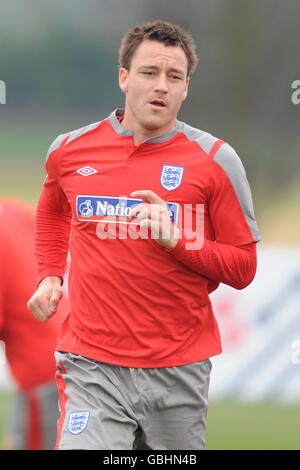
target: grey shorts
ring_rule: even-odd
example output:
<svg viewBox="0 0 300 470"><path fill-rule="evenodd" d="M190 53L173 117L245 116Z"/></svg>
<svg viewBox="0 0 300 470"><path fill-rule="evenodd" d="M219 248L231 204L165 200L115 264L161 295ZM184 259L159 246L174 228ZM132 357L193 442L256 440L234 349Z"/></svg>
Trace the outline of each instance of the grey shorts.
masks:
<svg viewBox="0 0 300 470"><path fill-rule="evenodd" d="M14 391L10 406L10 410L6 435L9 442L15 450L53 450L55 446L57 434L57 422L59 417L58 400L58 393L55 381L42 385L25 392L18 391Z"/></svg>
<svg viewBox="0 0 300 470"><path fill-rule="evenodd" d="M95 450L140 450L144 449L165 450L199 450L205 448L207 400L211 365L210 359L182 366L163 368L136 368L116 366L100 362L70 353L56 352L57 370L57 381L60 398L60 410L61 414L58 425L57 449L64 450L80 449Z"/></svg>

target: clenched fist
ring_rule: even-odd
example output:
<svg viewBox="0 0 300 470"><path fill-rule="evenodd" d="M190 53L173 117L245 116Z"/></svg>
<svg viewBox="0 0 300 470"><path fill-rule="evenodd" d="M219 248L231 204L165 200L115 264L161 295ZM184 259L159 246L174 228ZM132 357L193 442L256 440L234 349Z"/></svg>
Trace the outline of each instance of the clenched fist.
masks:
<svg viewBox="0 0 300 470"><path fill-rule="evenodd" d="M39 321L45 322L49 320L56 312L60 301L63 295L62 281L60 277L54 276L48 276L41 281L36 291L28 302L27 307L34 315Z"/></svg>

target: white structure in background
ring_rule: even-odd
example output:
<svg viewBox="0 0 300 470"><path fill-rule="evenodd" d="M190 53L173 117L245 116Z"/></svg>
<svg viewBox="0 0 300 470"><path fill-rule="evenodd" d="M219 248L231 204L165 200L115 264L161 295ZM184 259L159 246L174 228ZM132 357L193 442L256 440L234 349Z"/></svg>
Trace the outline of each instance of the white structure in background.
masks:
<svg viewBox="0 0 300 470"><path fill-rule="evenodd" d="M261 401L265 400L284 401L300 401L300 247L284 247L258 246L258 265L256 277L250 286L240 292L222 284L211 297L216 317L220 327L224 353L213 358L213 366L210 393L210 399L225 399Z"/></svg>
<svg viewBox="0 0 300 470"><path fill-rule="evenodd" d="M10 388L13 386L13 382L10 376L10 372L7 364L5 352L5 344L4 342L0 340L0 388Z"/></svg>
<svg viewBox="0 0 300 470"><path fill-rule="evenodd" d="M0 104L6 104L6 85L4 81L2 80L0 80Z"/></svg>

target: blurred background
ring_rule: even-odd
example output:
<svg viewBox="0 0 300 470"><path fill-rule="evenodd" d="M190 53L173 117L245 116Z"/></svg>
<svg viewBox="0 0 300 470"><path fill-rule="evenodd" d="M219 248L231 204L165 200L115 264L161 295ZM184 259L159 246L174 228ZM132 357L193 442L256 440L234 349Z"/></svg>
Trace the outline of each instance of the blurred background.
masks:
<svg viewBox="0 0 300 470"><path fill-rule="evenodd" d="M223 340L223 354L213 359L207 439L207 449L300 449L299 423L300 415L300 221L299 201L300 187L299 159L300 137L299 128L300 106L293 102L293 82L300 79L299 54L299 30L300 4L298 0L187 0L85 0L26 0L0 1L0 80L6 85L6 96L0 105L0 195L18 197L36 206L45 175L44 162L48 147L57 135L105 118L113 109L123 106L124 98L118 87L118 48L123 34L134 25L157 19L178 23L195 38L200 63L191 80L189 95L180 112L179 119L227 141L234 147L244 163L252 191L256 215L262 239L258 247L258 269L255 281L245 291L236 291L222 286L212 297ZM0 362L0 441L9 407L10 393L14 385L2 351Z"/></svg>

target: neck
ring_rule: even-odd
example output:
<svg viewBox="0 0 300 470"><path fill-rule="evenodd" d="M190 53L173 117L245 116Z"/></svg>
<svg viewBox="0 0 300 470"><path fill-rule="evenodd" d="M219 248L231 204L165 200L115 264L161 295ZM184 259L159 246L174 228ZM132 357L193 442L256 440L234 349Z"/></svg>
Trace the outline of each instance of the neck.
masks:
<svg viewBox="0 0 300 470"><path fill-rule="evenodd" d="M120 123L125 129L129 129L132 133L133 137L134 145L137 146L149 139L156 137L165 133L173 129L175 125L176 119L165 126L161 128L153 129L148 129L141 126L127 115L129 114L125 112L124 117Z"/></svg>

